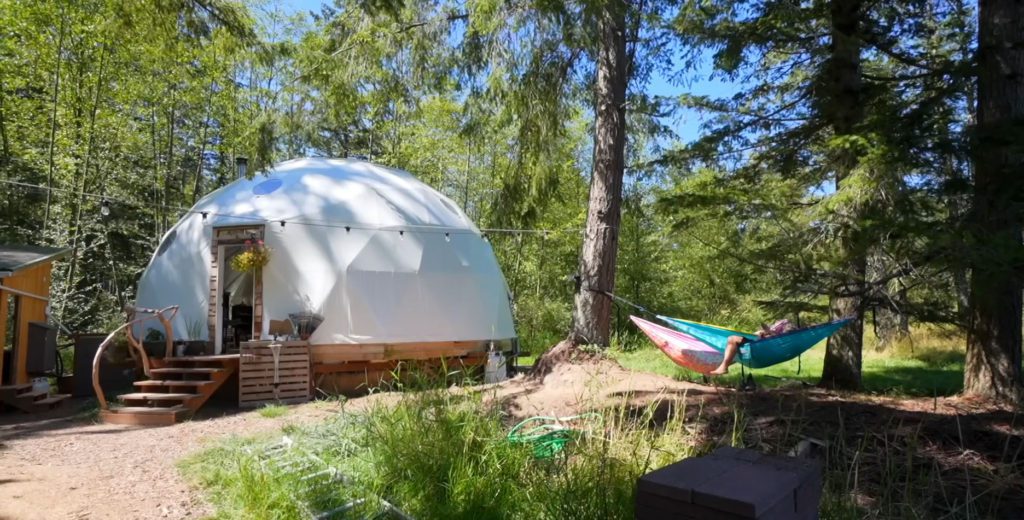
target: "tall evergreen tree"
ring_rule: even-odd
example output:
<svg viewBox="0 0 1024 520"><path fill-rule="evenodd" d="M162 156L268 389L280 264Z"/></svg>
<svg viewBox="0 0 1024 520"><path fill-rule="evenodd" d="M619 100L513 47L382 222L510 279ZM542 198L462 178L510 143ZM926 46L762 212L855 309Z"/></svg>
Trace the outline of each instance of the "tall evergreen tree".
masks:
<svg viewBox="0 0 1024 520"><path fill-rule="evenodd" d="M1024 401L1024 384L1021 365L1022 287L1024 272L1024 247L1021 242L1024 201L1024 66L1024 3L1007 0L981 0L978 5L978 63L977 132L974 144L975 176L970 245L973 249L971 271L970 318L964 388L967 393L1020 403Z"/></svg>
<svg viewBox="0 0 1024 520"><path fill-rule="evenodd" d="M594 92L595 113L592 175L588 212L579 270L581 285L575 296L571 337L574 343L608 346L610 338L612 300L603 292L614 291L617 253L619 244L623 179L625 166L626 122L626 93L629 77L626 49L626 25L627 5L624 0L604 0L597 2L596 11L598 40Z"/></svg>
<svg viewBox="0 0 1024 520"><path fill-rule="evenodd" d="M830 339L821 384L855 390L860 387L864 311L878 302L880 288L933 262L943 240L934 228L938 215L930 203L932 182L911 181L912 176L935 179L940 175L933 158L951 147L933 136L947 134L963 122L945 117L950 108L962 103L963 82L955 54L962 51L961 26L944 20L963 21L963 12L940 2L872 4L854 0L832 0L807 4L780 2L689 2L676 20L679 37L699 58L711 51L715 68L746 85L735 97L717 100L684 95L685 105L713 114L710 130L694 145L669 155L668 159L691 166L694 162L726 167L721 180L749 193L746 200L721 201L752 222L793 219L794 229L747 253L762 259L761 266L785 274L779 294L808 301L826 295L832 317L853 317L855 321ZM794 200L778 204L757 195L780 175L801 188ZM885 272L874 272L868 280L866 264L870 251L884 243L898 253ZM749 233L730 250L744 250L744 242L756 244L759 233ZM923 7L936 11L934 18L919 20L912 14ZM677 195L678 206L689 202Z"/></svg>

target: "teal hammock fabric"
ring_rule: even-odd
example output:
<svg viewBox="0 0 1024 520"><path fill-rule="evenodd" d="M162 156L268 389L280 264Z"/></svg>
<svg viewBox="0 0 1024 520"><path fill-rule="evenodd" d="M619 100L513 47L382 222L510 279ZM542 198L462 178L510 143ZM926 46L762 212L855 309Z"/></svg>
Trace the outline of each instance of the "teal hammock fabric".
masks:
<svg viewBox="0 0 1024 520"><path fill-rule="evenodd" d="M848 318L829 322L762 339L754 335L711 325L663 316L657 317L674 328L695 338L721 352L725 352L729 336L738 335L750 340L742 345L737 360L743 365L752 368L764 368L793 359L828 337L852 320Z"/></svg>

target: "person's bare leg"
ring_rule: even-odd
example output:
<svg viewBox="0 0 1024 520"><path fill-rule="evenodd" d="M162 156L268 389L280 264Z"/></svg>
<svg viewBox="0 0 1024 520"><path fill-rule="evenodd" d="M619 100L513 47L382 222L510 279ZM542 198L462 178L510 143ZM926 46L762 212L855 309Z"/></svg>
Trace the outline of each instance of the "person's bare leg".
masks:
<svg viewBox="0 0 1024 520"><path fill-rule="evenodd" d="M741 336L730 336L728 339L727 346L722 363L714 370L708 373L711 375L722 375L728 373L728 367L732 362L738 352L739 346L743 339Z"/></svg>

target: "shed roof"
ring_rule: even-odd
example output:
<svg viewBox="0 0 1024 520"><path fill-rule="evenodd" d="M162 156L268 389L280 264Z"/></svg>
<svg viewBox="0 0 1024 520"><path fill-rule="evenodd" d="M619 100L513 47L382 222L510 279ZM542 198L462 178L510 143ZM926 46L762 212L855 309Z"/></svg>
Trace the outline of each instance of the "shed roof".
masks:
<svg viewBox="0 0 1024 520"><path fill-rule="evenodd" d="M64 257L70 252L70 248L60 248L41 246L0 244L0 277L31 267L44 262L57 260Z"/></svg>

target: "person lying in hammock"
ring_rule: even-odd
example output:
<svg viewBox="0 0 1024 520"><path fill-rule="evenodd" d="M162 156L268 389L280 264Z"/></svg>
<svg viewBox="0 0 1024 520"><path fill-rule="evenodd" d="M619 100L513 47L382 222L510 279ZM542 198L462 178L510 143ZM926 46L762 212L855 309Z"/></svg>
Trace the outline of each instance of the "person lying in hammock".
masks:
<svg viewBox="0 0 1024 520"><path fill-rule="evenodd" d="M711 375L723 375L728 373L728 367L734 360L741 346L750 340L744 336L733 335L728 338L727 345L722 363L714 370L708 373ZM787 319L780 319L770 326L762 324L761 329L757 331L756 335L761 339L782 334L790 331L795 328Z"/></svg>

